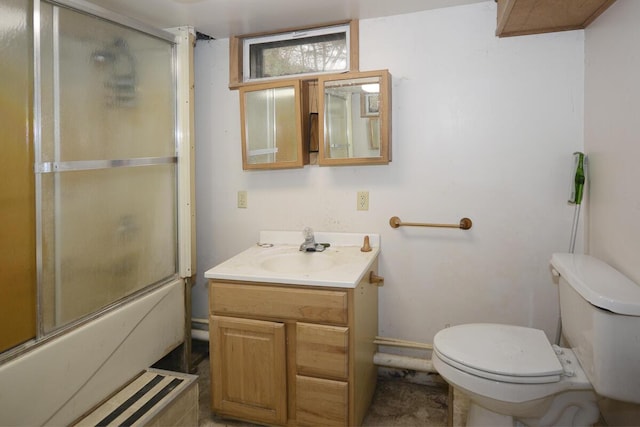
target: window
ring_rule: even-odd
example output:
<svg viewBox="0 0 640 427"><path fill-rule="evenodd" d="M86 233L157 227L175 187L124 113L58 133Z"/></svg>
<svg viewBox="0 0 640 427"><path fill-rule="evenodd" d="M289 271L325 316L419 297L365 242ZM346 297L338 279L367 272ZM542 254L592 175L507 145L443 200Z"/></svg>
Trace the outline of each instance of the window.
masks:
<svg viewBox="0 0 640 427"><path fill-rule="evenodd" d="M348 24L330 27L297 31L253 38L244 39L243 44L244 55L243 60L245 81L252 81L261 79L331 72L341 72L349 70L349 43L350 33Z"/></svg>
<svg viewBox="0 0 640 427"><path fill-rule="evenodd" d="M358 20L319 27L303 28L284 32L232 37L230 41L230 88L237 88L245 83L282 78L344 72L358 70Z"/></svg>

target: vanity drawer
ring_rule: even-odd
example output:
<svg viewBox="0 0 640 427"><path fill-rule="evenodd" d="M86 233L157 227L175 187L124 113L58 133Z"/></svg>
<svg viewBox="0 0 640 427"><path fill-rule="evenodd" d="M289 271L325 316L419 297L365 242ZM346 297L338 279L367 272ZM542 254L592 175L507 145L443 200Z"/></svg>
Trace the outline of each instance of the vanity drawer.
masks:
<svg viewBox="0 0 640 427"><path fill-rule="evenodd" d="M348 302L347 291L341 290L315 290L291 287L260 285L248 285L244 284L220 282L211 280L210 285L210 310L216 314L234 314L244 316L258 316L282 319L287 319L340 324L347 324L348 318L347 312Z"/></svg>
<svg viewBox="0 0 640 427"><path fill-rule="evenodd" d="M348 414L348 383L340 381L312 378L298 375L296 378L296 424L300 426L345 426L349 425Z"/></svg>
<svg viewBox="0 0 640 427"><path fill-rule="evenodd" d="M348 349L349 329L345 327L338 327L304 323L298 322L296 326L296 366L298 374L314 376L331 377L347 380L348 376Z"/></svg>

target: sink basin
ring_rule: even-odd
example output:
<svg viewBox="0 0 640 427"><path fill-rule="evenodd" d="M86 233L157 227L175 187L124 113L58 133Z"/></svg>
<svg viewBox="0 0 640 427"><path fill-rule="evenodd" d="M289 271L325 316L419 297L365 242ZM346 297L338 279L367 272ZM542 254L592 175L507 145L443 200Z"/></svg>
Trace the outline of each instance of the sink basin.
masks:
<svg viewBox="0 0 640 427"><path fill-rule="evenodd" d="M289 284L299 286L312 286L354 288L359 284L364 275L377 258L379 251L379 236L375 234L315 232L316 241L330 244L323 252L305 252L299 251L301 240L300 231L264 231L260 233L259 243L232 257L205 272L205 278L212 279L239 282ZM360 251L364 237L369 235L373 249L370 253Z"/></svg>
<svg viewBox="0 0 640 427"><path fill-rule="evenodd" d="M260 267L268 271L279 273L311 273L319 271L331 269L335 265L337 260L333 257L322 252L295 252L289 253L276 254L269 256L260 263Z"/></svg>

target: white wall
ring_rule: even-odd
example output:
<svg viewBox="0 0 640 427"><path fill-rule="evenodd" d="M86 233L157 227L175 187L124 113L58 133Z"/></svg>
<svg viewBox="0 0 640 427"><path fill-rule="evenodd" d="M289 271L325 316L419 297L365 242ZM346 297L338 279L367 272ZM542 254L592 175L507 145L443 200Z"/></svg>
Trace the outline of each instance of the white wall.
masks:
<svg viewBox="0 0 640 427"><path fill-rule="evenodd" d="M566 204L573 151L582 150L584 32L580 31L502 39L495 38L496 5L491 2L360 21L360 70L388 68L393 76L393 161L389 166L329 167L308 166L298 170L242 172L238 94L228 90L228 40L198 42L196 49L196 93L198 280L194 293L194 314L199 317L206 315L206 284L202 272L255 243L261 229L300 230L307 225L317 230L381 233L380 273L386 280L380 291L380 335L429 342L444 325L483 321L512 323L543 328L553 339L557 322L557 288L551 281L548 261L553 251L567 251L573 210ZM466 215L474 221L472 230L409 228L391 229L387 221L395 214L405 221L428 222L457 222ZM356 191L370 191L370 211L356 211ZM236 209L236 191L248 191L248 209Z"/></svg>
<svg viewBox="0 0 640 427"><path fill-rule="evenodd" d="M640 2L633 0L618 0L586 30L585 103L585 150L589 158L588 215L588 252L612 265L636 282L640 284L640 166L640 84L637 79L640 74Z"/></svg>

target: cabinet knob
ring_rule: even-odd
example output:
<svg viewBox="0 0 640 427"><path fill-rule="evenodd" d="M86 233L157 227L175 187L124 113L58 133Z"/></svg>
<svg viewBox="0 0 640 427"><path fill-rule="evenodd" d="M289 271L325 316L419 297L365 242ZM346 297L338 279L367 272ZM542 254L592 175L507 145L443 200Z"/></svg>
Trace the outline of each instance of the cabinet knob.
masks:
<svg viewBox="0 0 640 427"><path fill-rule="evenodd" d="M375 274L373 271L371 271L369 277L369 283L374 284L375 284L378 286L382 286L384 283L384 278Z"/></svg>

